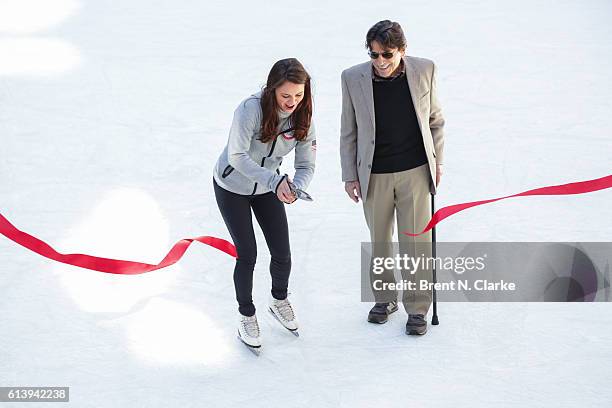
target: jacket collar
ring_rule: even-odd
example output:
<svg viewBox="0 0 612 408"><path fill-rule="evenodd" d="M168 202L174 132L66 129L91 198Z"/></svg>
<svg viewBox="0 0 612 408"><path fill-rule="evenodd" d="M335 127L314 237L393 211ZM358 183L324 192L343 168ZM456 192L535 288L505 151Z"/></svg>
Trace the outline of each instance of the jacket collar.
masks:
<svg viewBox="0 0 612 408"><path fill-rule="evenodd" d="M422 131L421 120L418 114L419 105L418 107L419 98L423 92L421 87L417 68L411 57L405 55L402 59L404 64L405 73L406 73L405 77L409 87L414 107L417 112L417 118ZM372 125L375 127L375 115L373 91L373 68L371 62L362 63L360 84L371 118Z"/></svg>

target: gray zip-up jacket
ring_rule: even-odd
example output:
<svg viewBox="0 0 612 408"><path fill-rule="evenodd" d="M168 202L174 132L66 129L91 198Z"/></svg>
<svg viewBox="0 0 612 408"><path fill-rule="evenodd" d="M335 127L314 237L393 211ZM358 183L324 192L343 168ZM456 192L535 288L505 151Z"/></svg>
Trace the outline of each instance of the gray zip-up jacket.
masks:
<svg viewBox="0 0 612 408"><path fill-rule="evenodd" d="M316 144L315 130L312 121L306 139L298 142L293 135L290 114L279 112L279 119L278 136L268 144L260 142L262 114L261 91L245 99L235 110L227 144L218 159L215 166L213 176L219 186L229 191L243 195L257 195L276 190L284 176L279 173L279 168L285 155L289 154L295 147L295 158L294 162L295 174L292 180L297 188L305 190L313 177L315 168Z"/></svg>

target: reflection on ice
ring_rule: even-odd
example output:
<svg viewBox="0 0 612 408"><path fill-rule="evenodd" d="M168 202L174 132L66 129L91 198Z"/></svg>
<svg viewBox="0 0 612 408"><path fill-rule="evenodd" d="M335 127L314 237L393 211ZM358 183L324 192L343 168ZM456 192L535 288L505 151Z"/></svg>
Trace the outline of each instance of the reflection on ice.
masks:
<svg viewBox="0 0 612 408"><path fill-rule="evenodd" d="M70 44L65 41L55 39L41 38L0 38L0 76L7 75L31 75L42 76L59 74L76 68L80 63L80 58L78 50Z"/></svg>
<svg viewBox="0 0 612 408"><path fill-rule="evenodd" d="M42 37L45 31L62 23L77 12L80 6L79 2L75 0L1 0L0 5L0 35L11 35L0 39L0 76L12 75L41 76L60 74L76 68L80 63L79 51L71 44L63 40L50 37ZM33 33L37 37L30 37Z"/></svg>
<svg viewBox="0 0 612 408"><path fill-rule="evenodd" d="M213 320L201 312L173 301L157 298L150 301L142 310L127 317L123 321L125 325L128 347L132 353L146 361L164 364L218 364L224 361L232 343L227 340L227 331L220 330L215 324Z"/></svg>
<svg viewBox="0 0 612 408"><path fill-rule="evenodd" d="M81 222L69 232L67 237L56 246L57 251L64 253L83 253L97 256L156 264L160 261L171 246L168 235L168 224L155 200L147 194L139 190L124 188L109 192L106 196ZM110 274L87 270L62 264L53 264L66 290L81 309L90 312L127 312L139 302L165 291L175 279L178 265L144 274L131 276Z"/></svg>
<svg viewBox="0 0 612 408"><path fill-rule="evenodd" d="M2 0L0 3L0 33L19 34L30 34L51 28L63 22L77 12L80 6L78 1L74 0Z"/></svg>

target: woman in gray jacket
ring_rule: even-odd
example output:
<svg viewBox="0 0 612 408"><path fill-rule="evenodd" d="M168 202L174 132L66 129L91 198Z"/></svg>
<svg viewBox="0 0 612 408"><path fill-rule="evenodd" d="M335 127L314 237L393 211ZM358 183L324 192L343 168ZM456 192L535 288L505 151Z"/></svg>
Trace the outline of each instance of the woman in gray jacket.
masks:
<svg viewBox="0 0 612 408"><path fill-rule="evenodd" d="M257 251L251 213L253 212L264 234L271 255L270 270L272 281L270 310L283 326L297 335L298 324L291 304L287 298L287 292L291 263L288 227L284 204L292 204L297 198L296 193L305 190L313 177L315 166L316 139L312 119L312 99L309 75L297 59L289 58L276 62L272 67L264 89L242 101L235 111L228 141L215 166L213 183L218 206L237 250L237 257L233 276L240 317L238 333L240 338L247 346L257 350L261 345L261 338L252 298L253 274ZM288 154L295 149L295 174L292 181L287 175L281 175L279 169L284 156Z"/></svg>

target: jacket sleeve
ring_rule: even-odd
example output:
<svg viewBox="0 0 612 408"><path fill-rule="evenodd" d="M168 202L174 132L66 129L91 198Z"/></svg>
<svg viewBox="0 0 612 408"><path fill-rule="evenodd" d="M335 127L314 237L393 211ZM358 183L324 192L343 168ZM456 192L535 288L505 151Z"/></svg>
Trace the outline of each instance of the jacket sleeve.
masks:
<svg viewBox="0 0 612 408"><path fill-rule="evenodd" d="M348 88L345 72L341 74L342 94L342 109L341 118L340 141L340 153L342 176L342 181L353 181L358 180L357 163L357 126L354 106Z"/></svg>
<svg viewBox="0 0 612 408"><path fill-rule="evenodd" d="M229 164L245 176L254 182L267 186L270 190L275 191L278 185L282 180L282 176L262 166L251 159L248 152L252 143L258 143L253 137L258 131L259 124L254 114L249 114L246 107L242 105L235 112L229 136L228 145L228 160Z"/></svg>
<svg viewBox="0 0 612 408"><path fill-rule="evenodd" d="M307 188L313 177L315 169L316 149L316 133L314 124L311 120L309 131L305 139L297 142L295 149L295 158L294 162L295 172L293 182L297 188L304 190Z"/></svg>
<svg viewBox="0 0 612 408"><path fill-rule="evenodd" d="M437 69L434 63L430 88L430 112L429 125L433 141L437 164L443 164L444 150L444 126L445 122L437 96L436 73Z"/></svg>

